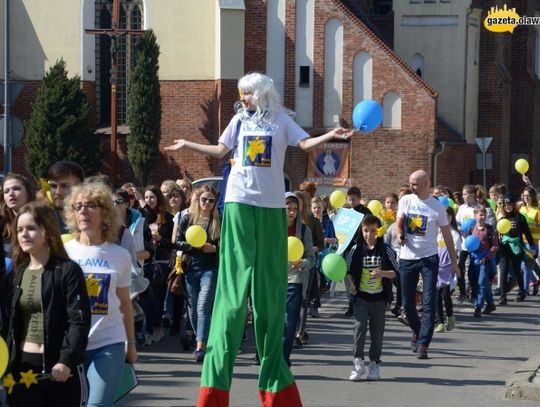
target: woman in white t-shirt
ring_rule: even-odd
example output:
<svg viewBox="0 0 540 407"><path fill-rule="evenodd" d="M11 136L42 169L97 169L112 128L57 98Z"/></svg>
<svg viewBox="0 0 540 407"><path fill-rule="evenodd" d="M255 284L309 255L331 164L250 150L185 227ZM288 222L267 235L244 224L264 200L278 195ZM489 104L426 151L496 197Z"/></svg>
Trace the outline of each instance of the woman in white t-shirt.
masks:
<svg viewBox="0 0 540 407"><path fill-rule="evenodd" d="M101 183L91 183L75 187L66 201L64 209L67 223L72 231L74 239L65 244L66 251L71 259L78 263L84 272L92 316L92 321L86 354L85 366L90 388L88 406L112 406L123 369L124 361L135 363L137 356L133 323L133 313L129 290L130 284L131 261L129 253L121 247L115 244L117 240L120 220L113 206L112 194L109 188Z"/></svg>

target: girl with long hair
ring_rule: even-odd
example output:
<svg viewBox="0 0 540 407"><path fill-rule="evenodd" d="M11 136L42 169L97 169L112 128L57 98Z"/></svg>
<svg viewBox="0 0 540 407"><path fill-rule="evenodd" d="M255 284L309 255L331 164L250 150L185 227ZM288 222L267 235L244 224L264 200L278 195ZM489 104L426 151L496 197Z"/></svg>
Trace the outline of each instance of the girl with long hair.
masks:
<svg viewBox="0 0 540 407"><path fill-rule="evenodd" d="M219 214L216 207L217 193L210 185L204 185L199 189L198 200L192 202L188 215L181 218L178 228L178 236L175 247L188 257L188 268L184 271L188 304L188 313L191 325L196 335L196 348L193 354L197 362L203 362L208 339L217 279L218 259L218 250L220 234L220 223ZM198 225L205 229L207 236L207 240L201 248L192 247L186 240L186 230L193 225Z"/></svg>
<svg viewBox="0 0 540 407"><path fill-rule="evenodd" d="M9 277L7 298L8 320L6 336L10 349L10 358L7 373L4 377L4 384L9 383L8 400L10 406L81 406L86 404L87 386L83 365L91 319L86 286L82 270L75 262L69 260L60 237L60 232L53 209L43 202L33 202L19 208L14 224L15 233L12 238L15 271ZM24 385L24 377L32 377L33 381Z"/></svg>

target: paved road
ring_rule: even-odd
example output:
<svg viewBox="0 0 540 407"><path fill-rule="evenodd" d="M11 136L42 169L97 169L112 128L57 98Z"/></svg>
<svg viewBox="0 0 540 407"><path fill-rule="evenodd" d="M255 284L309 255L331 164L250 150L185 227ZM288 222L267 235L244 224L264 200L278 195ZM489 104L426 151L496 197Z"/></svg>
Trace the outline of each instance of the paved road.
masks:
<svg viewBox="0 0 540 407"><path fill-rule="evenodd" d="M456 306L456 329L451 332L436 334L430 348L430 360L417 360L409 349L410 330L388 314L380 382L349 382L348 378L352 364L352 319L343 317L347 301L341 292L333 298L325 297L320 319L308 319L310 343L302 349L293 350L292 367L305 407L398 406L487 406L491 407L508 406L523 407L538 406L539 402L505 400L502 396L506 379L528 358L540 352L540 297L529 297L525 303L514 303L512 295L508 306L500 307L490 317L474 318L470 307ZM140 385L119 404L122 406L195 406L197 397L201 365L194 362L190 354L181 351L178 337L166 337L161 343L142 349L138 368ZM258 406L257 383L258 367L253 362L254 341L249 337L236 361L230 406Z"/></svg>

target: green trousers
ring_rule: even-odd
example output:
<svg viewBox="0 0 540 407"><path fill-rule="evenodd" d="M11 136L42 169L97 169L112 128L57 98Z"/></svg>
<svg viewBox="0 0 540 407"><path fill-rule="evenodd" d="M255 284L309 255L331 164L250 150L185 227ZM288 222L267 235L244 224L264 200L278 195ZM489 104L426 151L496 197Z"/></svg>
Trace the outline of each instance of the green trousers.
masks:
<svg viewBox="0 0 540 407"><path fill-rule="evenodd" d="M289 406L301 406L300 398L291 372L284 359L282 343L287 292L287 225L285 209L263 208L235 203L227 203L225 207L222 227L218 279L211 326L204 361L201 382L201 390L198 406L228 406L228 392L230 388L235 360L245 328L247 308L247 295L251 294L253 309L253 320L257 349L261 363L258 384L261 401L265 406L278 405L276 400Z"/></svg>

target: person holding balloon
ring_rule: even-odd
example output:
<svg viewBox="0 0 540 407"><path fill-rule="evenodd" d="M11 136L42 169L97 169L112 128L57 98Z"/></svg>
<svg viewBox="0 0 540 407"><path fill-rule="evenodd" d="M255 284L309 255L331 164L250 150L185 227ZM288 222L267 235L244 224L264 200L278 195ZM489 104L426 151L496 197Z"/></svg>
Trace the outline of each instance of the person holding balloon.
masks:
<svg viewBox="0 0 540 407"><path fill-rule="evenodd" d="M350 381L359 381L366 372L364 357L364 347L368 325L370 333L369 365L367 380L376 381L380 379L380 368L385 322L385 313L388 305L392 300L392 280L396 275L398 267L394 251L384 241L379 235L378 230L381 226L381 220L374 215L368 214L361 221L360 228L362 237L352 247L347 257L348 266L347 279L349 283L353 306L353 314L355 319L354 334L353 368L349 377Z"/></svg>
<svg viewBox="0 0 540 407"><path fill-rule="evenodd" d="M177 237L174 247L187 257L187 269L183 270L185 277L188 313L190 322L195 332L196 338L196 348L193 355L197 362L203 362L205 355L211 323L213 306L217 281L218 265L218 251L220 235L220 220L216 205L217 192L210 186L205 184L198 191L198 199L193 201L189 209L189 213L180 219Z"/></svg>
<svg viewBox="0 0 540 407"><path fill-rule="evenodd" d="M313 138L299 126L281 105L272 79L263 74L254 72L241 77L238 82L241 103L236 114L222 134L217 145L205 145L182 139L175 140L174 144L166 147L167 151L185 148L216 158L224 158L232 149L234 155L226 190L220 251L220 266L212 326L203 367L198 407L228 405L229 395L235 358L244 332L247 294L251 292L257 348L261 363L258 385L262 406L288 405L292 407L301 406L300 395L289 368L284 360L282 343L287 285L286 273L287 267L286 241L287 225L284 204L285 185L283 181L283 169L285 154L288 144L306 150L334 139L348 140L354 131L338 128Z"/></svg>
<svg viewBox="0 0 540 407"><path fill-rule="evenodd" d="M463 186L462 195L464 202L458 209L456 215L456 219L458 226L462 233L463 242L461 251L459 257L459 261L460 275L458 279L458 285L460 293L457 301L461 303L469 299L466 288L465 274L467 274L467 278L469 282L470 290L470 301L473 302L477 295L477 287L469 261L469 252L464 245L469 229L473 226L474 220L474 209L481 205L477 199L477 186L470 184ZM492 209L487 207L487 223L494 226L496 221Z"/></svg>
<svg viewBox="0 0 540 407"><path fill-rule="evenodd" d="M499 240L494 227L486 222L487 212L485 207L481 206L474 209L476 223L470 231L470 235L466 239L465 245L467 246L470 254L472 273L476 281L478 288L478 292L474 305L474 316L479 318L483 314L489 314L496 310L491 286L493 278L496 273L496 267L495 256L499 248ZM486 307L482 310L484 303L486 303Z"/></svg>
<svg viewBox="0 0 540 407"><path fill-rule="evenodd" d="M2 384L7 389L9 405L13 407L40 406L77 406L86 405L88 389L83 365L90 327L91 317L85 280L80 266L68 258L60 236L60 231L53 208L42 202L33 202L20 207L14 222L16 236L13 240L13 257L15 268L6 285L6 292L2 293L7 306L5 330L1 335L7 339L10 348L8 369Z"/></svg>
<svg viewBox="0 0 540 407"><path fill-rule="evenodd" d="M507 293L509 289L505 283L508 277L511 268L517 281L519 288L515 301L520 302L525 301L525 289L523 277L521 271L521 263L524 258L523 246L524 247L523 237L524 235L530 247L534 247L533 238L526 219L516 208L516 200L511 194L507 194L503 197L504 207L504 216L497 224L497 230L502 235L500 241L500 252L501 278L502 281L499 305L503 305L507 304ZM535 249L531 249L529 253L536 258L537 254Z"/></svg>
<svg viewBox="0 0 540 407"><path fill-rule="evenodd" d="M537 248L540 238L540 211L536 191L533 187L527 185L522 191L523 204L520 208L520 212L526 219L533 238L534 245L533 248ZM524 274L524 281L526 290L530 282L533 282L533 295L537 295L539 286L540 268L536 261L526 261L523 268ZM530 249L531 247L526 248Z"/></svg>
<svg viewBox="0 0 540 407"><path fill-rule="evenodd" d="M289 244L288 282L287 291L287 299L285 317L285 324L283 346L283 355L287 364L291 366L290 357L296 332L296 328L300 319L300 313L304 299L307 299L307 291L310 271L315 264L315 253L313 243L312 232L309 226L303 222L302 216L299 214L301 205L298 197L294 193L286 192L285 206L287 214L287 219L288 235L291 242L296 242Z"/></svg>

